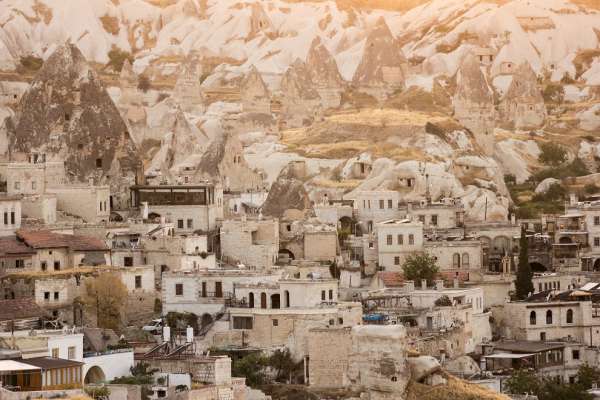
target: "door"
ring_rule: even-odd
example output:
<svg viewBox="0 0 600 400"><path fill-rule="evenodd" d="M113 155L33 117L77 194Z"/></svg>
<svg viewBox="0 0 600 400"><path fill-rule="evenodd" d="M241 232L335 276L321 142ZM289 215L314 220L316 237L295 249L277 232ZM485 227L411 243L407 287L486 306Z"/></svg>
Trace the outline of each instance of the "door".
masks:
<svg viewBox="0 0 600 400"><path fill-rule="evenodd" d="M222 282L215 282L215 297L219 298L223 297L222 286Z"/></svg>

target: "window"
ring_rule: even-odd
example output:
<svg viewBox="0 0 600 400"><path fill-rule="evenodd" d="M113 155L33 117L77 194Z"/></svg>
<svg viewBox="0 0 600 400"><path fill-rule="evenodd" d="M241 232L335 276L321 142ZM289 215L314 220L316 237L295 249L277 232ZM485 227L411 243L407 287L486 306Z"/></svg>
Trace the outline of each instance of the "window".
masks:
<svg viewBox="0 0 600 400"><path fill-rule="evenodd" d="M14 225L16 223L15 220L15 213L14 211L10 213L11 217L11 225Z"/></svg>
<svg viewBox="0 0 600 400"><path fill-rule="evenodd" d="M4 225L8 225L8 212L4 212Z"/></svg>
<svg viewBox="0 0 600 400"><path fill-rule="evenodd" d="M462 266L465 268L469 268L469 254L467 253L463 253L462 258Z"/></svg>
<svg viewBox="0 0 600 400"><path fill-rule="evenodd" d="M399 245L403 245L403 236L404 235L400 234L398 235L397 236L397 244Z"/></svg>
<svg viewBox="0 0 600 400"><path fill-rule="evenodd" d="M59 348L52 348L51 353L51 357L54 358L59 358Z"/></svg>
<svg viewBox="0 0 600 400"><path fill-rule="evenodd" d="M456 253L454 253L453 256L453 268L458 269L460 268L460 254Z"/></svg>
<svg viewBox="0 0 600 400"><path fill-rule="evenodd" d="M552 324L553 322L553 314L551 310L547 310L546 315L546 324Z"/></svg>
<svg viewBox="0 0 600 400"><path fill-rule="evenodd" d="M332 326L335 324L335 320L334 319L330 319L329 321L329 325Z"/></svg>
<svg viewBox="0 0 600 400"><path fill-rule="evenodd" d="M579 360L580 358L580 354L579 350L577 350L573 349L572 352L572 359L575 360Z"/></svg>
<svg viewBox="0 0 600 400"><path fill-rule="evenodd" d="M60 261L54 261L54 269L55 271L59 271L61 268Z"/></svg>
<svg viewBox="0 0 600 400"><path fill-rule="evenodd" d="M322 290L321 293L321 298L324 302L326 299L326 294L325 290Z"/></svg>
<svg viewBox="0 0 600 400"><path fill-rule="evenodd" d="M594 216L594 225L598 226L599 224L600 226L600 216Z"/></svg>
<svg viewBox="0 0 600 400"><path fill-rule="evenodd" d="M542 283L540 283L542 282L538 283L538 291L541 292L542 290Z"/></svg>
<svg viewBox="0 0 600 400"><path fill-rule="evenodd" d="M536 325L536 313L535 311L531 311L530 316L530 325Z"/></svg>
<svg viewBox="0 0 600 400"><path fill-rule="evenodd" d="M546 341L546 334L545 332L541 332L540 335L540 340L542 341Z"/></svg>
<svg viewBox="0 0 600 400"><path fill-rule="evenodd" d="M436 215L432 215L431 218L431 223L433 226L437 226L438 224L438 216Z"/></svg>
<svg viewBox="0 0 600 400"><path fill-rule="evenodd" d="M250 330L253 329L253 322L252 317L235 317L234 315L233 320L233 329L246 329Z"/></svg>
<svg viewBox="0 0 600 400"><path fill-rule="evenodd" d="M136 275L135 278L135 288L137 289L141 289L142 287L142 276L140 275Z"/></svg>
<svg viewBox="0 0 600 400"><path fill-rule="evenodd" d="M328 293L329 297L329 300L333 300L333 290L330 289Z"/></svg>
<svg viewBox="0 0 600 400"><path fill-rule="evenodd" d="M101 158L97 158L95 162L96 168L102 168L103 162Z"/></svg>
<svg viewBox="0 0 600 400"><path fill-rule="evenodd" d="M187 219L187 228L189 229L193 229L193 219Z"/></svg>
<svg viewBox="0 0 600 400"><path fill-rule="evenodd" d="M50 299L50 292L44 292L44 299L45 301L49 301Z"/></svg>
<svg viewBox="0 0 600 400"><path fill-rule="evenodd" d="M36 183L37 183L36 181L32 181L32 182L31 186L32 190L36 190Z"/></svg>
<svg viewBox="0 0 600 400"><path fill-rule="evenodd" d="M132 267L133 265L133 257L131 256L125 256L124 259L124 266L127 267Z"/></svg>
<svg viewBox="0 0 600 400"><path fill-rule="evenodd" d="M272 326L277 327L278 325L278 319L273 319L272 322Z"/></svg>
<svg viewBox="0 0 600 400"><path fill-rule="evenodd" d="M74 360L76 357L76 348L75 346L72 346L68 347L68 359L70 360Z"/></svg>
<svg viewBox="0 0 600 400"><path fill-rule="evenodd" d="M379 207L380 209L384 209L385 207L385 203L383 199L379 200Z"/></svg>
<svg viewBox="0 0 600 400"><path fill-rule="evenodd" d="M386 239L387 241L387 245L392 245L393 243L393 239L392 235L387 235Z"/></svg>
<svg viewBox="0 0 600 400"><path fill-rule="evenodd" d="M54 300L57 300L58 302L59 298L59 292L56 292L55 290L54 295Z"/></svg>
<svg viewBox="0 0 600 400"><path fill-rule="evenodd" d="M178 229L183 229L184 227L184 220L182 219L178 219L177 223L178 225Z"/></svg>
<svg viewBox="0 0 600 400"><path fill-rule="evenodd" d="M183 296L183 285L182 283L178 283L176 284L175 285L175 295L178 296Z"/></svg>
<svg viewBox="0 0 600 400"><path fill-rule="evenodd" d="M409 234L409 245L414 245L414 236L413 234Z"/></svg>
<svg viewBox="0 0 600 400"><path fill-rule="evenodd" d="M391 209L393 206L393 201L390 199L388 199L388 209Z"/></svg>
<svg viewBox="0 0 600 400"><path fill-rule="evenodd" d="M65 113L65 121L70 121L70 115L69 113Z"/></svg>
<svg viewBox="0 0 600 400"><path fill-rule="evenodd" d="M600 237L594 237L594 247L600 247Z"/></svg>
<svg viewBox="0 0 600 400"><path fill-rule="evenodd" d="M339 325L343 325L344 321L342 317L339 317L338 319L338 323Z"/></svg>
<svg viewBox="0 0 600 400"><path fill-rule="evenodd" d="M568 324L572 324L573 322L573 311L572 309L568 309L566 315L566 323Z"/></svg>
<svg viewBox="0 0 600 400"><path fill-rule="evenodd" d="M400 258L399 256L395 256L394 259L394 265L400 265Z"/></svg>
<svg viewBox="0 0 600 400"><path fill-rule="evenodd" d="M103 211L103 207L102 209L103 205L101 200L99 203L99 207L100 211Z"/></svg>
<svg viewBox="0 0 600 400"><path fill-rule="evenodd" d="M46 261L42 261L44 262L41 262L41 269L42 271L46 271L47 267L47 265Z"/></svg>
<svg viewBox="0 0 600 400"><path fill-rule="evenodd" d="M14 189L16 190L20 190L20 183L19 181L15 181L14 184Z"/></svg>

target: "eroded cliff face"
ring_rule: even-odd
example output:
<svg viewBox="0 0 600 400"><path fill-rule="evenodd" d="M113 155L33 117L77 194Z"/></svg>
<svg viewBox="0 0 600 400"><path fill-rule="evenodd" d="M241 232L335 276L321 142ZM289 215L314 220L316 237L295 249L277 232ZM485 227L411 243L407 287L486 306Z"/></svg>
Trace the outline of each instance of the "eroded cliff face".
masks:
<svg viewBox="0 0 600 400"><path fill-rule="evenodd" d="M56 49L40 69L21 99L9 133L12 160L21 160L33 151L45 153L48 160L64 160L67 174L74 181L84 182L94 177L95 183L117 185L127 175L134 176L140 162L126 125L97 75L87 62L78 48L69 42Z"/></svg>

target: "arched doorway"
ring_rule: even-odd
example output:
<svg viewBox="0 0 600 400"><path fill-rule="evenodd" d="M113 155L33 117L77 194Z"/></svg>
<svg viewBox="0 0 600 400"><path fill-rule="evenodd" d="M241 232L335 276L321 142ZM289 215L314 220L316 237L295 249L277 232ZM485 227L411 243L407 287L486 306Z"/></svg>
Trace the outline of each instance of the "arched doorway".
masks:
<svg viewBox="0 0 600 400"><path fill-rule="evenodd" d="M84 379L84 383L87 384L101 383L105 381L106 380L105 375L103 371L100 367L96 366L92 366L87 372Z"/></svg>
<svg viewBox="0 0 600 400"><path fill-rule="evenodd" d="M266 309L267 307L267 296L265 292L261 293L261 307L262 309Z"/></svg>
<svg viewBox="0 0 600 400"><path fill-rule="evenodd" d="M210 314L206 313L202 315L201 319L201 323L202 327L208 326L209 325L213 322L213 318Z"/></svg>
<svg viewBox="0 0 600 400"><path fill-rule="evenodd" d="M560 237L559 242L561 244L569 244L573 243L572 239L571 238L567 236L562 236L564 237Z"/></svg>
<svg viewBox="0 0 600 400"><path fill-rule="evenodd" d="M547 270L547 269L542 263L538 262L531 262L530 265L531 271L534 272L546 272Z"/></svg>
<svg viewBox="0 0 600 400"><path fill-rule="evenodd" d="M339 219L340 230L345 231L350 231L354 233L355 233L352 219L347 216L343 217Z"/></svg>
<svg viewBox="0 0 600 400"><path fill-rule="evenodd" d="M271 296L271 308L274 309L279 309L280 307L280 294L274 294L272 295Z"/></svg>
<svg viewBox="0 0 600 400"><path fill-rule="evenodd" d="M278 253L278 256L280 260L286 260L284 259L291 260L295 260L295 258L294 253L287 249L280 249Z"/></svg>
<svg viewBox="0 0 600 400"><path fill-rule="evenodd" d="M249 308L254 308L255 299L254 298L254 293L252 292L250 292L248 297L249 299Z"/></svg>
<svg viewBox="0 0 600 400"><path fill-rule="evenodd" d="M285 289L284 294L285 307L288 308L290 307L290 295L288 290L286 290Z"/></svg>

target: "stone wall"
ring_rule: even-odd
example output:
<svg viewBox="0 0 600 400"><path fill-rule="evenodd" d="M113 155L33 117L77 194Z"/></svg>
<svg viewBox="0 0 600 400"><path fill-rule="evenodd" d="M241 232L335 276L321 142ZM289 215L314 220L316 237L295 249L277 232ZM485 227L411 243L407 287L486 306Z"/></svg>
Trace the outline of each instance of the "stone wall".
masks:
<svg viewBox="0 0 600 400"><path fill-rule="evenodd" d="M349 383L347 376L349 354L352 347L351 328L332 328L330 329L314 329L309 332L308 339L308 357L309 385L321 388L345 388Z"/></svg>

